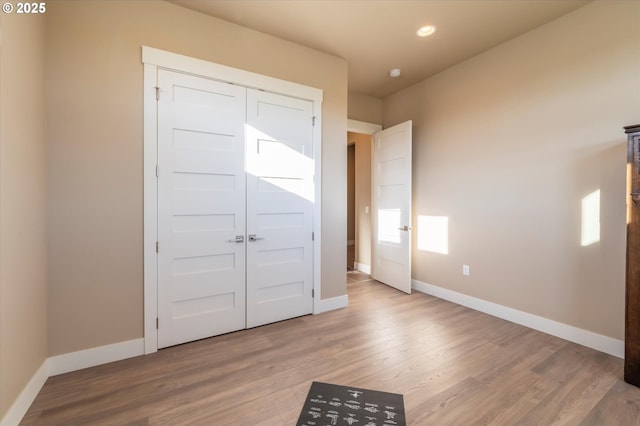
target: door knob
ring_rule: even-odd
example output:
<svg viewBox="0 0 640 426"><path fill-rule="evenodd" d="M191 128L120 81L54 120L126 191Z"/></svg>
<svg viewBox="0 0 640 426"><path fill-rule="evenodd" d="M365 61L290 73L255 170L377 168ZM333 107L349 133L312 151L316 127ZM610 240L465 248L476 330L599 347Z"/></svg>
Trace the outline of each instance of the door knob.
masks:
<svg viewBox="0 0 640 426"><path fill-rule="evenodd" d="M250 234L248 235L248 239L250 242L254 242L258 240L262 240L265 238L263 237L257 237L256 234Z"/></svg>
<svg viewBox="0 0 640 426"><path fill-rule="evenodd" d="M412 229L412 228L406 225L399 227L398 230L407 231Z"/></svg>
<svg viewBox="0 0 640 426"><path fill-rule="evenodd" d="M229 242L240 243L244 242L244 236L242 235L237 235L234 239L226 240Z"/></svg>

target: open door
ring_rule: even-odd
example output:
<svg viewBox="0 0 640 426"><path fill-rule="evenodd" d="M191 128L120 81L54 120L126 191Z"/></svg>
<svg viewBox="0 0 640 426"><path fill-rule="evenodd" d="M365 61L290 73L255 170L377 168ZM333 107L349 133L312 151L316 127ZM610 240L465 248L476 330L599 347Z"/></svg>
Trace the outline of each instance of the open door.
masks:
<svg viewBox="0 0 640 426"><path fill-rule="evenodd" d="M372 278L404 292L411 293L411 214L412 168L412 121L407 121L374 134L372 154L372 238Z"/></svg>

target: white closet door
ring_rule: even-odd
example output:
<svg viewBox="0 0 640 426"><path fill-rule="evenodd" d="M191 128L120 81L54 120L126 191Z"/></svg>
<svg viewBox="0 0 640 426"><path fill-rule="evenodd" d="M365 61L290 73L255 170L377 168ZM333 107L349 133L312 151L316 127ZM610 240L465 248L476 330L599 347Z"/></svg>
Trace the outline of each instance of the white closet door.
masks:
<svg viewBox="0 0 640 426"><path fill-rule="evenodd" d="M251 327L312 313L313 252L312 247L314 188L314 171L312 126L313 110L311 102L255 90L247 89L247 123L246 127L247 159L247 311L247 326Z"/></svg>
<svg viewBox="0 0 640 426"><path fill-rule="evenodd" d="M165 347L245 328L245 242L236 242L237 237L244 238L245 228L244 128L246 105L246 88L178 73L161 70L157 73L161 96L158 102L158 232L159 238L158 267L158 348Z"/></svg>
<svg viewBox="0 0 640 426"><path fill-rule="evenodd" d="M372 199L373 213L372 278L404 292L411 293L411 232L412 172L412 121L407 121L374 134L374 142L372 152Z"/></svg>

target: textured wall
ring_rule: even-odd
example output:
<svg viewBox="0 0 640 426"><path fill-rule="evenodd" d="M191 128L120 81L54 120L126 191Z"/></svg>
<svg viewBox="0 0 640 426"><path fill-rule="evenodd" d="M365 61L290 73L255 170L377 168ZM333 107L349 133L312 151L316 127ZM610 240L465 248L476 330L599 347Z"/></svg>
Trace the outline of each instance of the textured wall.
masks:
<svg viewBox="0 0 640 426"><path fill-rule="evenodd" d="M2 38L0 61L0 254L0 418L4 417L14 401L46 359L47 355L47 277L45 195L45 124L43 74L45 16L0 13L0 23Z"/></svg>
<svg viewBox="0 0 640 426"><path fill-rule="evenodd" d="M383 117L383 103L382 99L370 96L350 92L348 95L348 118L354 120L377 124L381 124Z"/></svg>
<svg viewBox="0 0 640 426"><path fill-rule="evenodd" d="M347 66L344 60L161 1L61 1L48 4L46 80L48 137L49 227L49 355L55 355L143 337L143 115L141 46L145 45L323 89L323 172L322 299L346 294L346 246L346 156Z"/></svg>
<svg viewBox="0 0 640 426"><path fill-rule="evenodd" d="M623 338L624 299L626 138L621 127L640 122L640 33L636 29L640 16L640 2L630 1L597 1L458 65L384 100L384 123L386 127L412 118L414 125L414 225L423 214L449 217L449 255L419 251L416 246L421 230L414 232L413 278L432 284L619 339ZM581 206L583 198L597 189L601 191L600 221L601 241L585 247L581 246ZM471 275L463 277L461 264L469 264Z"/></svg>

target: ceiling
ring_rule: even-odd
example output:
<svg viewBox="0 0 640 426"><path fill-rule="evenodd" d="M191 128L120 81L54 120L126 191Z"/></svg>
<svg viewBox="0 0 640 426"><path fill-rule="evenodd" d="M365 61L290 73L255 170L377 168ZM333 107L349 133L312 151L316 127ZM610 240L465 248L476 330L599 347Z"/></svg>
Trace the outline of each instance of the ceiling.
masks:
<svg viewBox="0 0 640 426"><path fill-rule="evenodd" d="M349 91L382 98L563 15L586 4L591 0L169 0L173 3L340 57L347 60L349 71L348 81ZM416 36L417 29L428 24L437 26L436 34L422 39ZM394 79L388 76L391 68L401 68L401 76Z"/></svg>

